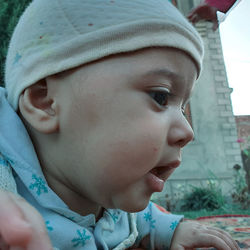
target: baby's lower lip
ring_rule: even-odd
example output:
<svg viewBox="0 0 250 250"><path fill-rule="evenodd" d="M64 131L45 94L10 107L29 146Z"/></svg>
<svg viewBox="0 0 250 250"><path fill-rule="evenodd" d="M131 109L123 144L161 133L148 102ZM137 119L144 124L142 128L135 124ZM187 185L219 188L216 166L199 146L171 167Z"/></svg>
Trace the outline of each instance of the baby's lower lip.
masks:
<svg viewBox="0 0 250 250"><path fill-rule="evenodd" d="M154 174L150 172L147 175L147 183L150 188L151 190L152 188L152 192L162 192L162 191L164 187L164 180L162 180L162 179L158 177Z"/></svg>

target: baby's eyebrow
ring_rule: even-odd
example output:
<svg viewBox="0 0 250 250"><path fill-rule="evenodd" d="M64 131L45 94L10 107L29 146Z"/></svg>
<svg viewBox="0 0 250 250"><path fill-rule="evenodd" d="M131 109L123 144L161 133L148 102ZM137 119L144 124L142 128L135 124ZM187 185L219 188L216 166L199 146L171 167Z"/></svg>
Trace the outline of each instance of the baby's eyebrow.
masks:
<svg viewBox="0 0 250 250"><path fill-rule="evenodd" d="M187 88L183 88L183 84L185 84L185 80L184 76L178 74L167 68L156 68L151 70L150 70L141 75L143 76L142 77L146 79L161 77L168 79L170 82L170 86L169 86L174 93L176 93L176 95L181 96L183 97L185 104L190 99L191 91L191 89Z"/></svg>
<svg viewBox="0 0 250 250"><path fill-rule="evenodd" d="M174 82L181 82L185 79L183 77L170 70L166 68L157 68L148 71L143 74L142 73L142 77L148 78L153 77L157 77L161 76L169 79Z"/></svg>

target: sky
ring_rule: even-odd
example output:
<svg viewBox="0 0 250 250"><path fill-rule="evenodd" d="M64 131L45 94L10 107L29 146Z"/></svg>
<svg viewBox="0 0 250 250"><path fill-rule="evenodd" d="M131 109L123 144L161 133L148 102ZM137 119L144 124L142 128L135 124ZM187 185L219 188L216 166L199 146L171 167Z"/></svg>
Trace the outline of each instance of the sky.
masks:
<svg viewBox="0 0 250 250"><path fill-rule="evenodd" d="M228 15L225 21L220 24L220 31L223 50L224 58L226 66L227 74L229 85L233 90L231 96L233 108L234 115L250 115L250 0L242 0Z"/></svg>

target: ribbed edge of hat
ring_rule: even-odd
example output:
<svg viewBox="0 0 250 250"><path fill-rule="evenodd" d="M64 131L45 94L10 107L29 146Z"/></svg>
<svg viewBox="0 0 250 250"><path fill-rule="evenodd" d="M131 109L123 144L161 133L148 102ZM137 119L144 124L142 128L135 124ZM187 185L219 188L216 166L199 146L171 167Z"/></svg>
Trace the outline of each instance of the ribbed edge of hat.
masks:
<svg viewBox="0 0 250 250"><path fill-rule="evenodd" d="M31 57L25 56L19 63L18 67L14 67L12 71L6 74L6 84L8 95L8 100L16 111L18 107L18 98L22 91L27 87L48 76L100 59L107 56L119 53L129 52L149 47L173 47L184 51L192 57L197 66L199 75L201 68L201 60L203 52L202 43L198 34L193 30L189 30L185 27L181 26L177 26L173 23L155 19L144 22L132 22L101 29L88 34L78 35L73 39L60 42L53 47L50 46L48 52L46 46L37 53ZM22 84L15 83L17 75L19 80Z"/></svg>

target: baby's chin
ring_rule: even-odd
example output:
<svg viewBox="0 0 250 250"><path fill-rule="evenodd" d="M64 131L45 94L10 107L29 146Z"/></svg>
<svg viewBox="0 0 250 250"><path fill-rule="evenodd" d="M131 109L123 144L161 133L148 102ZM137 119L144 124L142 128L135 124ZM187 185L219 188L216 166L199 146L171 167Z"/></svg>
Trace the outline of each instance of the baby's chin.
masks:
<svg viewBox="0 0 250 250"><path fill-rule="evenodd" d="M125 204L121 204L118 206L116 208L124 211L130 213L135 213L139 212L143 210L147 207L149 203L149 199L145 200L142 200L142 198L139 202L139 200L135 202L131 202L131 201Z"/></svg>

